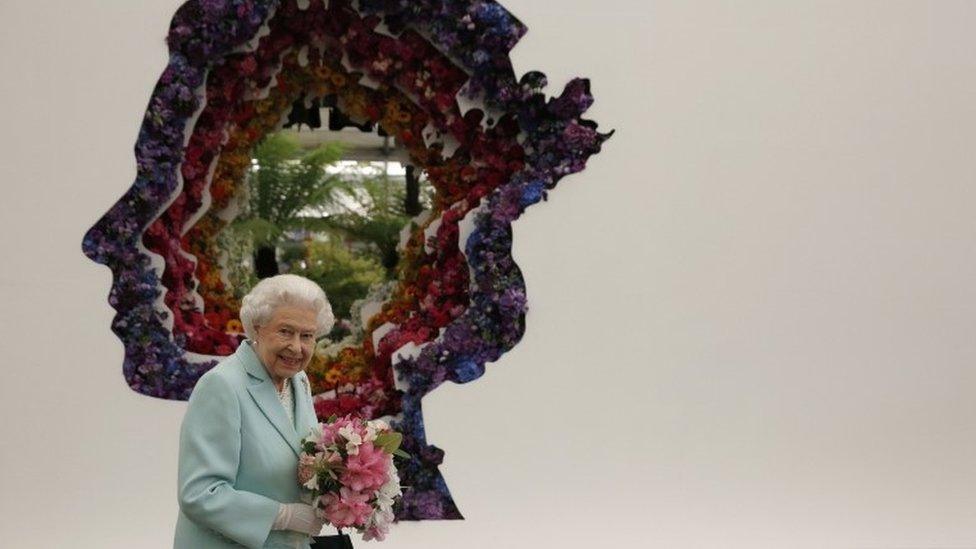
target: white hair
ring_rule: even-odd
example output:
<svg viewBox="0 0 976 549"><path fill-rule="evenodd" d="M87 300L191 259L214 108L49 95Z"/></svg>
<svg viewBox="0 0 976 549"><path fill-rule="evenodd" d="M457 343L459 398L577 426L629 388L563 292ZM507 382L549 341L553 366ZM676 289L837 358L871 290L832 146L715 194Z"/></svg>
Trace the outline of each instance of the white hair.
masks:
<svg viewBox="0 0 976 549"><path fill-rule="evenodd" d="M317 336L324 335L331 330L335 322L333 311L324 291L317 283L304 277L292 274L282 274L260 280L243 299L239 315L248 339L254 340L256 335L255 326L259 326L268 321L278 306L286 304L310 309L316 312L317 320Z"/></svg>

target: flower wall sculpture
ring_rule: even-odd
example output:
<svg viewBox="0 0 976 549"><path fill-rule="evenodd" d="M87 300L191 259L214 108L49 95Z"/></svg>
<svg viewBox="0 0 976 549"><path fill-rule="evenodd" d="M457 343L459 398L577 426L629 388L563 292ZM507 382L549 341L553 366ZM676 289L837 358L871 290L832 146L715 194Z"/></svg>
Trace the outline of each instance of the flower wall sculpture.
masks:
<svg viewBox="0 0 976 549"><path fill-rule="evenodd" d="M557 97L545 99L545 75L533 71L517 79L507 54L527 29L496 2L476 0L309 0L190 0L177 9L169 31L170 60L154 89L135 148L138 174L133 186L85 236L82 249L92 260L111 267L114 281L108 300L117 313L111 326L125 346L124 376L133 390L154 397L186 400L198 378L242 341L237 301L221 273L216 239L233 218L233 202L243 189L253 147L267 134L281 127L296 100L334 96L345 113L375 122L407 149L412 163L425 171L436 192L435 204L404 230L397 282L378 303L364 299L360 306L375 306L353 342L318 353L308 369L319 417L356 413L367 419L388 416L404 435L403 447L413 458L401 469L405 495L395 511L398 519L462 518L437 468L444 452L425 442L421 398L445 381L470 382L521 339L527 307L524 282L511 255L512 223L529 206L543 200L563 176L580 171L609 135L598 133L596 124L581 117L592 101L586 79L573 79Z"/></svg>

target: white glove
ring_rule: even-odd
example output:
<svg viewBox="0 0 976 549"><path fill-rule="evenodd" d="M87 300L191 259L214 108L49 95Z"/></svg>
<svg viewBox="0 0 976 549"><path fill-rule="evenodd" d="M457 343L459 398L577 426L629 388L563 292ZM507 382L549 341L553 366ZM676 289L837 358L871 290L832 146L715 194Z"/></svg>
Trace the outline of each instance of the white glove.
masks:
<svg viewBox="0 0 976 549"><path fill-rule="evenodd" d="M303 533L313 536L318 535L327 521L317 516L312 506L300 503L283 503L280 504L277 516L272 526L272 530L289 530Z"/></svg>

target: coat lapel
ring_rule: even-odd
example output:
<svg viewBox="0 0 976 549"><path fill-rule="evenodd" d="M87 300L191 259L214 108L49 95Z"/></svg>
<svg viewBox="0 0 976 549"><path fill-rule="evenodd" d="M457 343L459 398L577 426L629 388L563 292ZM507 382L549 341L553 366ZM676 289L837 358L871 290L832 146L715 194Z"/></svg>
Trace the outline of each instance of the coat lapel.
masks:
<svg viewBox="0 0 976 549"><path fill-rule="evenodd" d="M296 425L298 426L300 438L304 438L317 423L317 419L312 402L309 382L307 376L304 372L294 375L292 386L296 412Z"/></svg>
<svg viewBox="0 0 976 549"><path fill-rule="evenodd" d="M277 392L271 379L257 355L247 341L241 343L236 353L239 357L251 379L247 389L255 403L265 416L295 453L296 455L300 455L299 437L294 427L290 422L286 413L278 398Z"/></svg>

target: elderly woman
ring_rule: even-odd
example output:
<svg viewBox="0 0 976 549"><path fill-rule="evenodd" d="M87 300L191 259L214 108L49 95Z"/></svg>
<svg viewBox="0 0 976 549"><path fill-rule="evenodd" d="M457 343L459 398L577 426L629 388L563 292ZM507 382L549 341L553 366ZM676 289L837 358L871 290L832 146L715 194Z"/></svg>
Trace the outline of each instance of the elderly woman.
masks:
<svg viewBox="0 0 976 549"><path fill-rule="evenodd" d="M308 379L304 371L312 357L316 336L327 332L335 322L331 307L321 287L300 276L286 274L264 279L242 300L241 318L247 338L236 351L200 378L193 392L181 428L178 473L178 496L180 511L176 527L174 548L196 549L244 547L259 548L309 548L310 537L318 534L323 525L310 505L301 502L297 471L300 441L316 423Z"/></svg>

